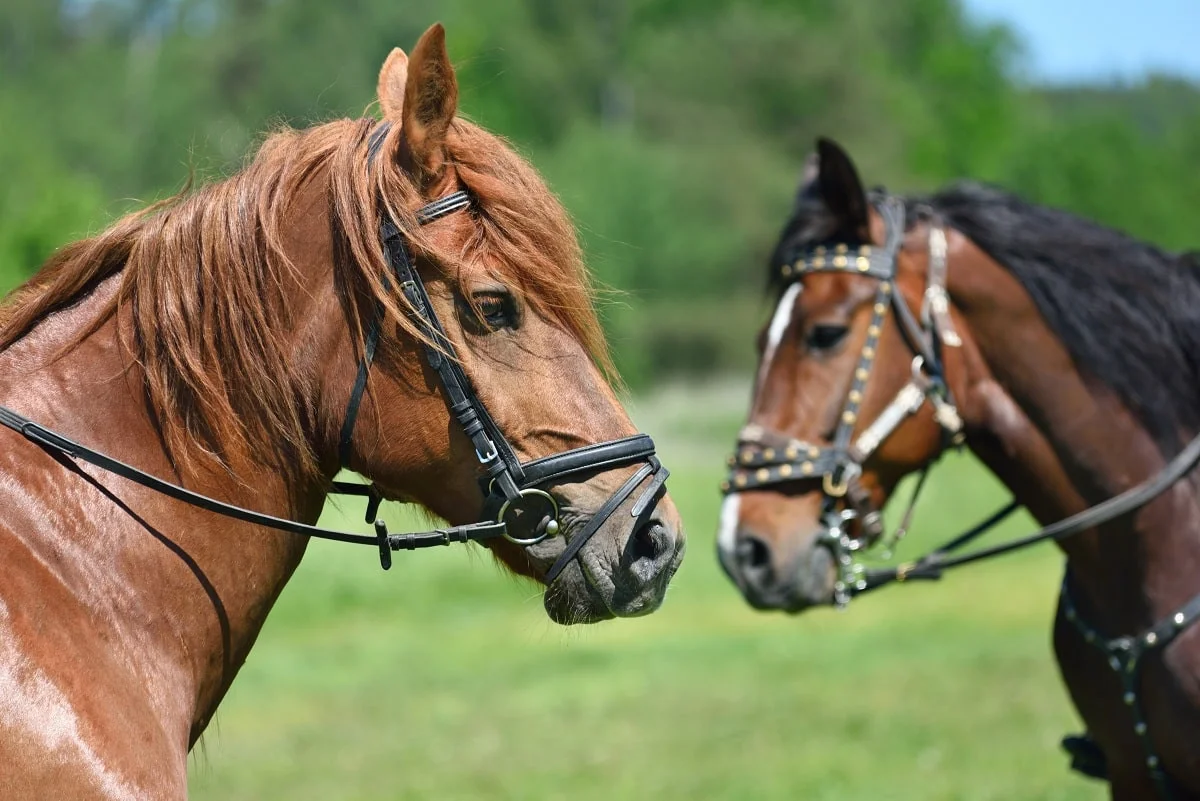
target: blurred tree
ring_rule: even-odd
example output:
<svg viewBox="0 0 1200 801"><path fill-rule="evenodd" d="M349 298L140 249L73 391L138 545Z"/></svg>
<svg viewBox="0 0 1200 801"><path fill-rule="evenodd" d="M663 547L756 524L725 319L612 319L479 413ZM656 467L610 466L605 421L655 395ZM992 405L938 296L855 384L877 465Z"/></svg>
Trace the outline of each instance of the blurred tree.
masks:
<svg viewBox="0 0 1200 801"><path fill-rule="evenodd" d="M1196 247L1191 211L1200 199L1200 88L1183 81L1156 77L1139 86L1039 89L1016 81L1021 45L1005 27L973 22L955 0L355 0L8 0L0 8L0 282L9 287L28 274L60 243L97 228L132 204L176 191L193 169L216 177L234 170L271 127L369 113L378 67L392 46L408 46L436 18L446 23L466 114L517 142L542 170L573 212L600 280L625 292L605 313L628 379L635 385L671 369L699 370L746 366L761 304L763 263L791 201L802 161L817 134L833 135L850 149L869 183L922 191L964 175L1003 183L1033 199L1069 208L1173 248Z"/></svg>

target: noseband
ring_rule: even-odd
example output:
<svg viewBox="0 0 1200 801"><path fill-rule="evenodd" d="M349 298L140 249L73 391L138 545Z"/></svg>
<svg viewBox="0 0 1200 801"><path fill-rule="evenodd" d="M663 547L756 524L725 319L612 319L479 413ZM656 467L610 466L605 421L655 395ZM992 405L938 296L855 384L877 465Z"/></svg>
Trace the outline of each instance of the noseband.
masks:
<svg viewBox="0 0 1200 801"><path fill-rule="evenodd" d="M816 444L750 424L740 432L735 455L727 461L731 472L720 488L727 494L798 482L819 480L822 494L822 532L819 542L833 553L838 569L834 595L836 605L844 606L854 592L866 588L866 566L859 561L858 554L883 538L883 516L859 481L865 462L905 419L929 402L949 444L961 441L962 424L945 381L941 357L942 344L957 346L960 342L949 315L945 286L946 240L941 225L931 225L929 278L919 321L895 286L897 259L905 234L905 211L901 200L884 196L877 207L885 226L885 242L881 250L866 244L853 249L847 245L819 246L796 255L778 268L781 284L793 283L810 274L829 273L861 276L879 281L872 305L872 313L851 385L830 445ZM914 353L911 380L868 428L853 440L863 396L877 355L878 343L888 311L893 309L903 337ZM886 541L889 549L903 536L907 521ZM849 523L858 519L863 536L852 538ZM909 507L911 512L923 482L923 474Z"/></svg>
<svg viewBox="0 0 1200 801"><path fill-rule="evenodd" d="M272 516L216 500L167 481L76 442L0 405L0 423L52 453L86 462L172 498L221 515L292 534L378 547L382 569L390 569L392 552L502 537L525 547L566 532L559 518L559 504L548 488L568 480L638 464L643 465L573 534L543 579L547 585L555 580L597 531L645 480L651 480L631 508L631 517L640 522L663 490L669 472L658 460L652 438L642 434L568 450L522 464L475 391L435 313L422 280L408 255L403 232L385 210L379 224L380 241L391 272L388 281L402 292L409 317L423 335L425 359L438 376L448 409L471 441L484 472L479 481L485 497L483 522L413 533L393 534L377 516L382 497L376 486L334 481L330 493L367 497L366 523L374 525L375 536L327 529ZM340 434L338 455L344 467L350 457L353 431L381 333L384 310L377 304L367 328L362 356ZM470 194L459 190L422 207L414 215L421 226L471 207ZM385 121L374 130L368 148L368 161L373 163L391 126ZM94 480L73 462L59 459L89 481Z"/></svg>

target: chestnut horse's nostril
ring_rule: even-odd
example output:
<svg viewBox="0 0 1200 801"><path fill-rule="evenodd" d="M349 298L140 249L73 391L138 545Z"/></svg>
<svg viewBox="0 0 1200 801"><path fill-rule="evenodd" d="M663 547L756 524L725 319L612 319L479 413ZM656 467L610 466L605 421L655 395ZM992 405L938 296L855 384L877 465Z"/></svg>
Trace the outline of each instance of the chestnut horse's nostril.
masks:
<svg viewBox="0 0 1200 801"><path fill-rule="evenodd" d="M631 529L611 574L613 592L608 607L616 616L627 617L643 615L659 607L667 584L673 576L682 559L684 548L684 541L680 533L659 519L652 519Z"/></svg>
<svg viewBox="0 0 1200 801"><path fill-rule="evenodd" d="M643 585L657 581L675 560L680 544L671 530L659 520L653 519L641 525L631 533L625 547L623 560L629 567L630 575Z"/></svg>
<svg viewBox="0 0 1200 801"><path fill-rule="evenodd" d="M661 523L652 520L637 529L629 540L629 552L631 561L655 561L661 556L668 546L669 535Z"/></svg>

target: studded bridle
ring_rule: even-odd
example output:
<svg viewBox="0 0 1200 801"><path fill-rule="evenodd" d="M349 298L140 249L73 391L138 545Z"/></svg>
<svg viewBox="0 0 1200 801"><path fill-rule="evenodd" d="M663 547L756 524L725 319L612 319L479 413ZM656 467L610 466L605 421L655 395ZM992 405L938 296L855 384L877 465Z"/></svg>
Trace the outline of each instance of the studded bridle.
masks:
<svg viewBox="0 0 1200 801"><path fill-rule="evenodd" d="M777 268L785 284L812 273L859 274L879 280L868 331L849 394L831 445L812 444L752 425L743 429L722 490L725 494L820 478L823 497L821 546L829 548L837 560L834 605L845 606L853 596L893 583L939 579L946 571L1050 541L1060 541L1140 509L1200 465L1200 436L1195 437L1157 473L1122 493L1025 536L959 553L1021 507L1015 499L941 546L916 559L890 567L867 568L858 557L883 537L881 516L857 481L865 461L902 422L928 401L943 432L943 447L963 442L963 426L944 378L941 347L962 344L951 322L946 284L947 249L944 229L933 210L924 210L930 224L928 278L919 321L895 287L896 261L905 228L904 208L900 200L884 196L876 206L885 223L885 244L881 252L867 245L852 249L846 245L820 246L803 252ZM1059 594L1058 616L1077 631L1088 645L1101 651L1122 684L1122 703L1129 709L1150 777L1160 799L1177 799L1179 790L1165 771L1151 736L1139 693L1144 658L1163 649L1200 618L1200 594L1138 634L1111 637L1084 620L1071 597L1071 575L1068 569ZM911 380L884 410L852 443L862 397L874 361L879 336L889 307L895 313L900 332L914 354ZM1073 768L1102 779L1105 775L1104 755L1087 736L1064 738L1063 745L1073 758ZM888 551L908 529L915 502L936 456L923 469L899 528L886 541ZM852 538L849 523L858 519L862 535Z"/></svg>
<svg viewBox="0 0 1200 801"><path fill-rule="evenodd" d="M366 523L374 525L374 536L322 528L261 513L211 498L155 476L74 441L6 407L0 406L0 422L59 458L59 462L93 482L72 459L88 463L170 497L217 514L292 534L377 547L382 569L391 568L391 552L502 538L526 547L560 534L572 536L543 579L548 584L555 580L606 521L644 482L647 486L631 508L631 517L640 522L652 509L670 472L659 462L653 440L645 434L589 445L522 463L476 393L436 315L423 282L406 251L404 232L385 210L379 222L379 239L391 271L387 282L403 295L409 317L423 336L425 358L438 377L447 406L472 443L483 474L479 479L485 498L484 521L423 532L394 534L377 515L383 496L375 486L334 480L329 493L367 497ZM566 532L559 519L558 503L548 488L567 480L640 464L638 468L575 533ZM383 310L377 305L366 329L363 352L340 434L339 457L345 466L351 452L351 438L382 330ZM459 190L420 208L414 217L420 226L472 207L469 193ZM375 160L391 125L383 121L372 134L368 149L368 163Z"/></svg>
<svg viewBox="0 0 1200 801"><path fill-rule="evenodd" d="M866 461L907 417L917 412L928 401L949 442L960 442L962 425L944 378L941 356L942 345L958 346L959 339L950 319L945 284L946 242L943 228L934 220L930 227L930 265L928 282L919 319L895 286L897 259L905 234L905 210L902 200L885 195L876 205L886 227L883 247L826 243L793 255L777 267L779 283L785 285L817 273L856 275L878 281L865 339L831 443L825 444L803 441L753 423L740 430L735 454L728 461L730 472L720 489L727 494L797 482L819 480L823 499L820 544L830 549L838 566L834 602L843 606L855 591L865 588L866 566L857 558L862 550L884 539L882 515L859 480ZM894 311L902 335L914 353L911 378L879 416L855 438L861 404L877 355L879 338L889 311ZM889 549L904 534L904 524L887 540ZM853 536L849 523L856 520L860 527L859 536Z"/></svg>

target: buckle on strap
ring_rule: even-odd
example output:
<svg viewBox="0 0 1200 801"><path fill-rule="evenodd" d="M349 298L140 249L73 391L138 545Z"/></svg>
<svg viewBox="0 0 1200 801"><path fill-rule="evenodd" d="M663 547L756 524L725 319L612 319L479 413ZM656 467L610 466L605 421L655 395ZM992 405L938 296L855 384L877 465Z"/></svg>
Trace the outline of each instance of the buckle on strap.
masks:
<svg viewBox="0 0 1200 801"><path fill-rule="evenodd" d="M542 490L534 488L521 489L517 498L510 498L505 500L498 511L496 518L497 522L505 526L504 538L518 545L525 546L533 545L558 534L560 530L560 525L558 521L559 508L553 496ZM515 536L510 533L506 518L510 510L517 511L524 511L518 506L513 506L514 501L520 501L526 498L536 498L548 504L551 513L543 517L533 528L533 536L524 538Z"/></svg>
<svg viewBox="0 0 1200 801"><path fill-rule="evenodd" d="M475 454L480 464L485 465L489 464L497 458L498 454L495 444L488 440L489 450L488 454L481 454L477 446L475 449Z"/></svg>

